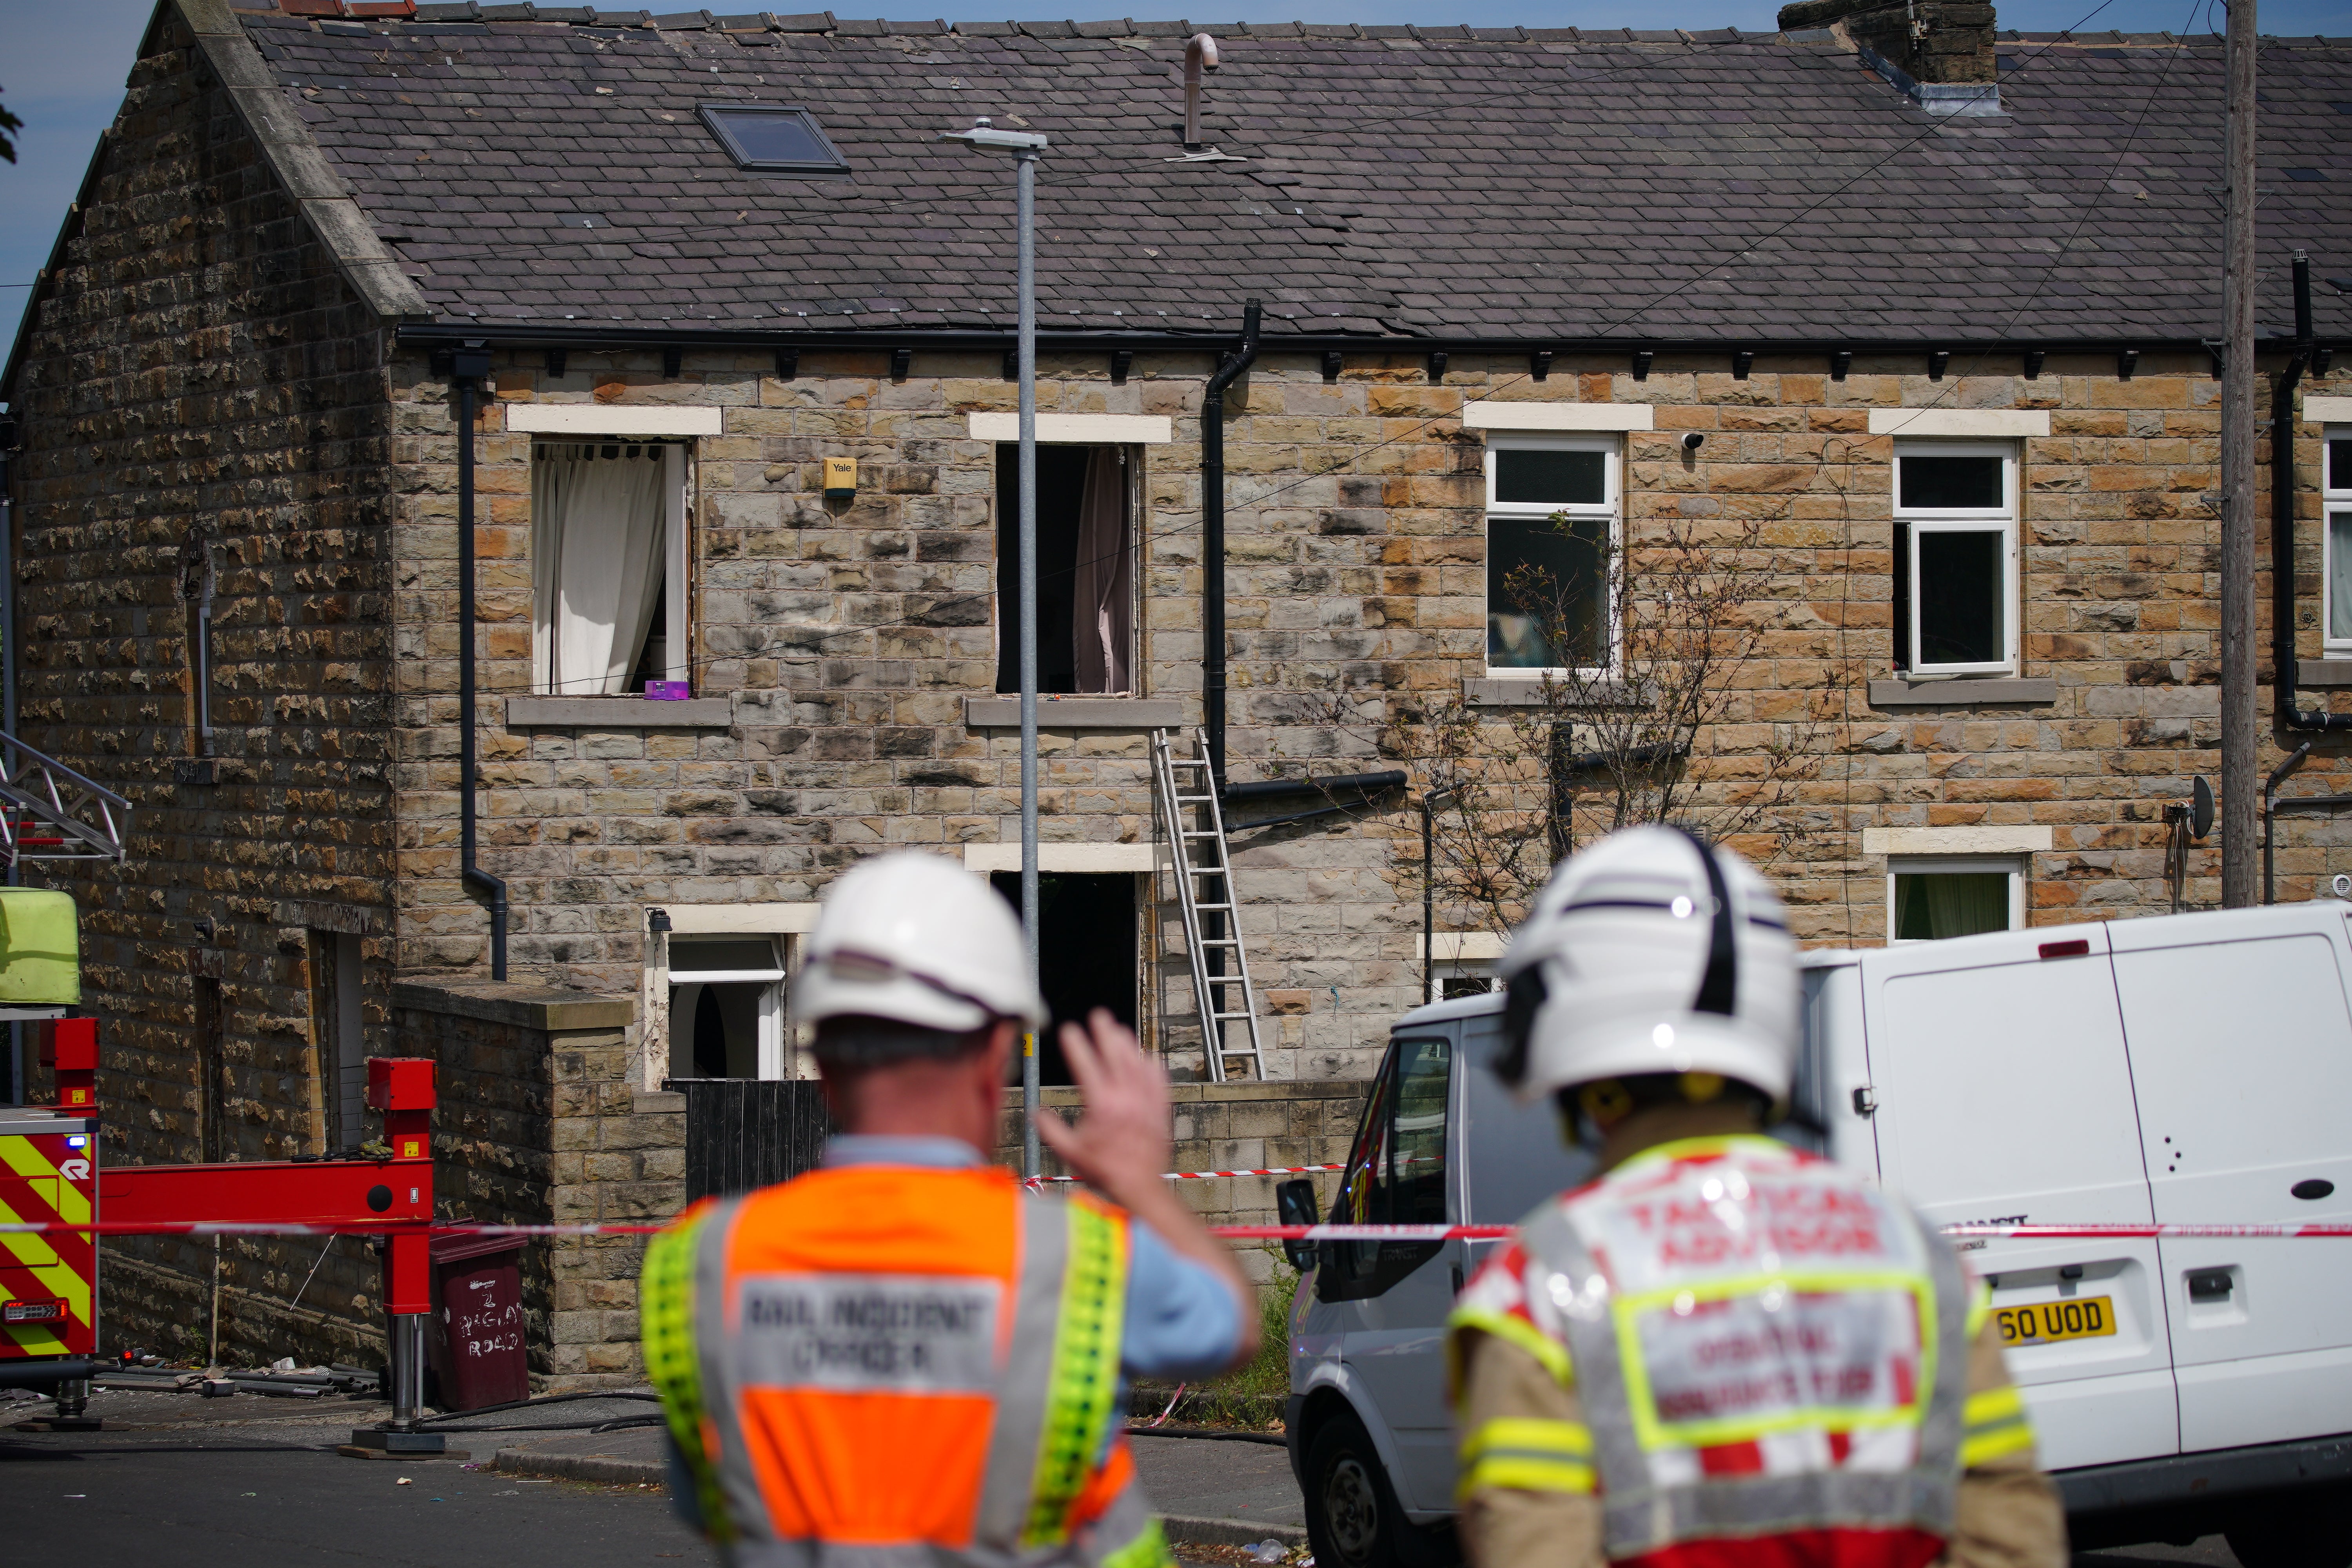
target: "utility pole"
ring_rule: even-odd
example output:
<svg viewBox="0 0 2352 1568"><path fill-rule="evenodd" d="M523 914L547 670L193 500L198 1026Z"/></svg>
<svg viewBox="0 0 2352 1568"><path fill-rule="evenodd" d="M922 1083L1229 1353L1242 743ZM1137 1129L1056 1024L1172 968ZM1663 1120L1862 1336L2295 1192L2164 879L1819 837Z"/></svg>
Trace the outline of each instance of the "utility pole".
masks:
<svg viewBox="0 0 2352 1568"><path fill-rule="evenodd" d="M2229 0L2225 47L2227 86L2224 266L2224 369L2221 405L2221 735L2222 907L2252 906L2257 891L2256 799L2260 788L2256 707L2254 553L2256 372L2254 346L2256 122L2256 0ZM2292 570L2290 562L2275 562L2273 571ZM2273 454L2273 461L2291 460L2288 454Z"/></svg>

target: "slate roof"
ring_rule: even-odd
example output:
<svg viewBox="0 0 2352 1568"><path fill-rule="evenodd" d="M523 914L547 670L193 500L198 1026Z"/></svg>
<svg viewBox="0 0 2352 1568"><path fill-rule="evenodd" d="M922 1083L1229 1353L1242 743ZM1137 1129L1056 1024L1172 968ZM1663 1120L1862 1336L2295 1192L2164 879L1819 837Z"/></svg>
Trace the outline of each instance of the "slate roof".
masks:
<svg viewBox="0 0 2352 1568"><path fill-rule="evenodd" d="M1265 300L1268 333L1522 342L2187 342L2218 334L2221 56L2218 37L2002 36L2000 116L1932 117L1830 36L1152 23L958 25L681 16L624 27L571 7L424 5L414 20L358 23L247 14L245 26L297 110L443 321L705 331L1005 331L1013 325L1011 164L932 138L981 114L1052 136L1038 187L1040 324L1052 331L1231 333L1245 294ZM2267 39L2262 59L2263 331L2287 331L2286 247L2307 247L2320 273L2352 273L2352 41ZM812 108L853 167L845 181L741 173L694 116L709 101L786 102ZM1182 40L1197 29L1220 38L1224 66L1210 81L1206 136L1234 161L1181 162ZM2352 310L2321 289L2320 331L2352 333Z"/></svg>

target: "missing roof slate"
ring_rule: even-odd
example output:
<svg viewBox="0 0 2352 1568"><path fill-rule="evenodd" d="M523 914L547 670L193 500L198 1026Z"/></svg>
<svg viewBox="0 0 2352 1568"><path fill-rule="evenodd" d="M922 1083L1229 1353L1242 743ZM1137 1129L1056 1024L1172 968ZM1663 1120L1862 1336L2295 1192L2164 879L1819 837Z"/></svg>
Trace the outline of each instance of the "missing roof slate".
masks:
<svg viewBox="0 0 2352 1568"><path fill-rule="evenodd" d="M849 166L809 110L800 106L732 103L698 103L696 112L740 167L757 172L820 176L846 176Z"/></svg>

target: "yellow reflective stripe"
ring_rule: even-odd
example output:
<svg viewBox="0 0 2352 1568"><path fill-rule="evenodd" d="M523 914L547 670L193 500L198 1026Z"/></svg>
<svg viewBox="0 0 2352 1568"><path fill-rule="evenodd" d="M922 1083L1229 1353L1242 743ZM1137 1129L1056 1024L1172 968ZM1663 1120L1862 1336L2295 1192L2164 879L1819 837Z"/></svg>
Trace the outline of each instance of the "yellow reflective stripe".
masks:
<svg viewBox="0 0 2352 1568"><path fill-rule="evenodd" d="M694 1487L703 1531L714 1540L730 1540L733 1533L716 1472L704 1439L706 1424L699 1352L693 1331L696 1260L705 1215L698 1215L654 1236L647 1244L641 1270L639 1300L640 1331L646 1372L659 1396L666 1425Z"/></svg>
<svg viewBox="0 0 2352 1568"><path fill-rule="evenodd" d="M91 1316L90 1282L65 1262L43 1237L27 1233L0 1233L0 1248L13 1255L18 1264L26 1268L39 1284L68 1302L77 1317L87 1323ZM25 1223L8 1205L0 1202L0 1223Z"/></svg>
<svg viewBox="0 0 2352 1568"><path fill-rule="evenodd" d="M1525 1320L1494 1309L1473 1306L1457 1306L1448 1318L1448 1331L1475 1330L1514 1345L1536 1359L1562 1386L1573 1385L1573 1373L1568 1349ZM1457 1342L1453 1331L1449 1332L1448 1357L1452 1385L1458 1394L1460 1384Z"/></svg>
<svg viewBox="0 0 2352 1568"><path fill-rule="evenodd" d="M1463 1471L1454 1492L1457 1504L1465 1502L1476 1493L1500 1489L1589 1496L1597 1489L1592 1466L1576 1461L1532 1458L1519 1456L1497 1455L1478 1461Z"/></svg>
<svg viewBox="0 0 2352 1568"><path fill-rule="evenodd" d="M68 1224L86 1224L90 1218L90 1205L88 1196L34 1148L30 1137L0 1136L0 1163L5 1163L15 1174L31 1180L55 1179L57 1194L53 1202L58 1219Z"/></svg>
<svg viewBox="0 0 2352 1568"><path fill-rule="evenodd" d="M1990 1285L1979 1280L1975 1286L1965 1321L1965 1337L1971 1344L1979 1336L1991 1312L1991 1290Z"/></svg>
<svg viewBox="0 0 2352 1568"><path fill-rule="evenodd" d="M1593 1449L1590 1428L1582 1423L1536 1417L1500 1417L1485 1423L1467 1436L1461 1445L1461 1458L1466 1462L1494 1452L1517 1450L1538 1455L1589 1458Z"/></svg>
<svg viewBox="0 0 2352 1568"><path fill-rule="evenodd" d="M1963 1405L1962 1468L1977 1467L1994 1459L2030 1449L2035 1440L2020 1389L2012 1384L1969 1394Z"/></svg>
<svg viewBox="0 0 2352 1568"><path fill-rule="evenodd" d="M1584 1494L1595 1490L1591 1435L1584 1424L1553 1419L1507 1416L1489 1421L1473 1431L1463 1442L1459 1455L1461 1468L1456 1489L1457 1502L1480 1490L1501 1489Z"/></svg>

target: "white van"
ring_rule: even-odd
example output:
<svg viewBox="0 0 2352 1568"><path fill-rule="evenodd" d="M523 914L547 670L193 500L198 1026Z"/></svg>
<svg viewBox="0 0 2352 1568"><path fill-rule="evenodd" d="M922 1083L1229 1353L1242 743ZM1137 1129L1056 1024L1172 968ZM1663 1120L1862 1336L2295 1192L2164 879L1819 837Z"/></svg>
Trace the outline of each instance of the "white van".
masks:
<svg viewBox="0 0 2352 1568"><path fill-rule="evenodd" d="M2352 1221L2352 906L2328 901L1805 953L1806 1034L1794 1100L1822 1132L1782 1134L1877 1176L1941 1223L2263 1223ZM2352 1562L2352 1239L1975 1239L1964 1247L2001 1315L2047 1466L2063 1491L2077 1547L2226 1535L2245 1568L2343 1568ZM1461 1280L1496 1243L1328 1244L1314 1251L1293 1318L1288 1431L1318 1561L1325 1568L1416 1568L1449 1558L1454 1458L1441 1357L1444 1320ZM1546 1195L1591 1178L1591 1157L1562 1147L1552 1106L1515 1107L1489 1068L1501 1042L1501 996L1479 994L1419 1008L1397 1023L1342 1179L1332 1221L1512 1224ZM1295 1182L1282 1192L1286 1218L1312 1206L1312 1186Z"/></svg>

